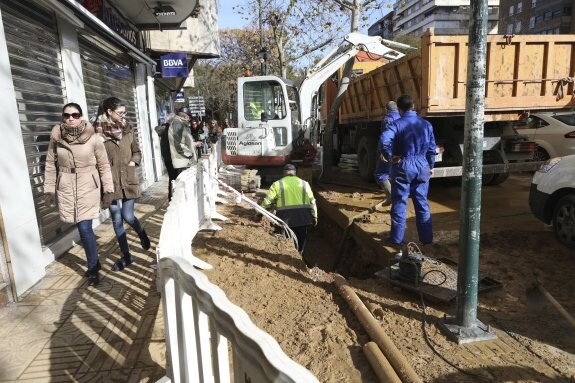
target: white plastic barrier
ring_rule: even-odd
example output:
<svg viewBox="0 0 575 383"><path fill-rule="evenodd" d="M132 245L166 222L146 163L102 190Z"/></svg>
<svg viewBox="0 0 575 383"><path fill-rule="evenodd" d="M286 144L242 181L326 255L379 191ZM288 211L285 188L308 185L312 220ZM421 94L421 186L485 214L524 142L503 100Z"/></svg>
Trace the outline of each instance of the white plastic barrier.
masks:
<svg viewBox="0 0 575 383"><path fill-rule="evenodd" d="M158 285L161 291L164 317L166 342L167 376L160 379L157 383L178 382L201 383L242 382L261 383L270 382L295 383L319 383L316 377L306 369L289 358L271 336L255 326L244 311L230 302L223 291L213 284L198 269L212 269L211 265L193 256L191 243L198 230L221 230L211 219L227 219L215 211L216 195L220 193L217 180L218 159L217 150L213 150L208 158L201 159L198 165L183 172L174 182L173 195L163 221L157 253L158 261Z"/></svg>

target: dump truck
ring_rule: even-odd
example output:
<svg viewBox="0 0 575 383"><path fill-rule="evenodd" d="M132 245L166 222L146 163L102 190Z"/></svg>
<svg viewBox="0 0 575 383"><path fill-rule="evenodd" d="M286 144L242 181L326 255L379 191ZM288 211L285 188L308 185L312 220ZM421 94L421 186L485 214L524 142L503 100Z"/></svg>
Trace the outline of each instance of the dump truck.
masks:
<svg viewBox="0 0 575 383"><path fill-rule="evenodd" d="M408 93L414 100L416 111L433 125L438 148L435 177L458 176L462 174L463 146L468 50L468 35L435 35L431 28L421 38L420 48L396 60L383 64L352 79L340 107L334 134L334 157L338 159L341 154L357 153L360 174L364 179L372 180L377 157L377 144L386 103ZM487 35L486 77L483 156L484 184L497 184L503 182L511 171L531 170L538 166L532 162L524 162L531 159L537 146L516 132L514 126L533 111L551 111L575 107L575 100L573 79L575 75L575 35ZM324 125L336 91L334 81L328 79L323 88L321 120Z"/></svg>

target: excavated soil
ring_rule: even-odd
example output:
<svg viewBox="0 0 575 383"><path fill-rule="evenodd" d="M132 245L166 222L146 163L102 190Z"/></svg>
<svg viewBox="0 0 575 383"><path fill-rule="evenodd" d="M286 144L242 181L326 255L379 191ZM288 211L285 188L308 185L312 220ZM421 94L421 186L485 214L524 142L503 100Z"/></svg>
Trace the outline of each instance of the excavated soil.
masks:
<svg viewBox="0 0 575 383"><path fill-rule="evenodd" d="M422 325L423 307L419 296L393 287L387 282L372 275L371 270L358 277L347 276L348 281L424 382L575 382L575 329L550 306L534 308L526 304L525 292L537 278L570 313L575 313L575 279L571 276L575 265L575 254L555 241L551 232L533 229L542 227L529 215L517 214L518 225L510 226L504 220L494 221L482 235L480 265L481 272L502 283L503 288L479 294L478 318L492 327L498 336L498 340L459 346L446 338L436 325L444 315L455 315L456 304L434 304L427 302L426 332L433 349L426 342ZM361 349L370 339L334 285L332 275L318 268L308 269L289 241L275 234L269 224L255 222L253 212L244 204L229 204L218 210L230 220L221 223L223 231L199 233L193 244L194 255L212 264L215 269L205 272L210 281L223 289L231 301L244 309L255 324L273 336L287 355L313 372L321 382L378 382ZM312 233L305 257L329 269L343 232L324 218ZM436 243L424 251L430 256L458 259L458 231L440 219L435 225ZM329 201L364 198L377 200L377 195L347 193L340 190L324 191L320 192ZM388 219L387 211L375 215L372 219L384 222ZM351 257L359 250L353 247Z"/></svg>

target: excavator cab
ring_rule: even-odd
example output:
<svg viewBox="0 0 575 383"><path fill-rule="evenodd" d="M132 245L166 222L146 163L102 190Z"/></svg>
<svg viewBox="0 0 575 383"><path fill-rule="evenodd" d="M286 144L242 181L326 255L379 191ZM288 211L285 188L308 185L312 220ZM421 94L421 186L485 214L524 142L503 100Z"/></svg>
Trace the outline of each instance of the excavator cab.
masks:
<svg viewBox="0 0 575 383"><path fill-rule="evenodd" d="M224 131L225 136L225 143L223 159L225 163L259 166L280 166L289 161L294 137L298 135L299 111L299 101L297 97L297 90L290 81L276 76L261 76L257 77L243 77L238 79L238 121L237 128L229 128Z"/></svg>

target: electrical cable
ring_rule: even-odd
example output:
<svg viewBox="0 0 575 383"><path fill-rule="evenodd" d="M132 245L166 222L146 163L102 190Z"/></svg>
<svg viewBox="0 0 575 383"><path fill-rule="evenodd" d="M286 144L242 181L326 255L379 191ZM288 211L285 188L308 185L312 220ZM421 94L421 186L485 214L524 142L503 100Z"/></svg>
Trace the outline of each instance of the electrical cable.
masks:
<svg viewBox="0 0 575 383"><path fill-rule="evenodd" d="M463 374L484 380L483 376L469 372L447 359L444 355L440 353L432 342L427 331L427 307L425 302L421 283L417 283L422 309L422 329L425 341L428 347L443 361ZM435 268L424 273L418 282L423 282L426 276L434 272L440 273L444 276L444 280L439 283L433 284L427 284L430 286L439 286L443 284L447 281L447 275L442 271ZM430 259L424 256L418 246L413 242L408 242L407 247L409 253L423 256L425 261L430 261ZM410 264L416 269L416 273L420 273L416 264L411 262L406 262Z"/></svg>
<svg viewBox="0 0 575 383"><path fill-rule="evenodd" d="M245 201L248 205L261 214L269 220L276 226L278 226L282 228L284 232L284 236L292 240L298 249L298 242L297 237L288 225L282 220L259 205L254 201L250 199L243 194L238 191L212 175L206 168L202 163L201 167L204 172L207 173L210 178L214 179L221 185L224 190L236 195L239 199Z"/></svg>

